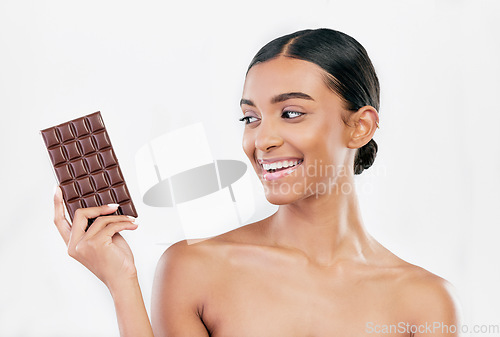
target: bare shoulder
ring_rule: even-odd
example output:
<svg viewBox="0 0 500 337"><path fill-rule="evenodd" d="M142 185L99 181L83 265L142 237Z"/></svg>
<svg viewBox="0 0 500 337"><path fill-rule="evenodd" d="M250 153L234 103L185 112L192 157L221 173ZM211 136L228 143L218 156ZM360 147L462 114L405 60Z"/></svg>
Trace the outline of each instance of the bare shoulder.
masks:
<svg viewBox="0 0 500 337"><path fill-rule="evenodd" d="M173 282L178 278L183 280L190 279L204 271L205 267L212 254L203 241L199 242L187 240L182 240L168 247L159 259L156 273L157 277L164 278L170 278ZM184 284L187 282L180 282Z"/></svg>
<svg viewBox="0 0 500 337"><path fill-rule="evenodd" d="M164 275L167 270L170 275L177 275L180 277L189 277L191 274L198 275L202 272L206 276L218 265L224 263L224 257L228 255L231 249L239 245L244 245L252 242L258 240L259 223L252 223L252 224L240 227L231 231L208 239L188 240L183 240L173 244L163 253L158 263L157 274Z"/></svg>
<svg viewBox="0 0 500 337"><path fill-rule="evenodd" d="M399 282L398 287L398 293L402 295L401 297L405 302L405 307L415 323L446 322L450 324L458 324L460 307L458 301L455 289L452 284L443 278L436 275L420 267L405 262L404 271L403 282Z"/></svg>
<svg viewBox="0 0 500 337"><path fill-rule="evenodd" d="M153 289L158 296L153 301L158 301L164 298L169 298L169 301L178 296L180 301L193 307L200 309L207 300L206 296L210 293L210 288L227 268L227 264L236 247L244 245L246 234L241 234L248 231L248 227L243 227L221 235L206 239L194 240L183 240L173 244L167 248L160 258L156 268Z"/></svg>
<svg viewBox="0 0 500 337"><path fill-rule="evenodd" d="M446 324L458 324L460 317L460 307L455 290L451 283L439 276L423 268L405 261L394 254L377 242L375 253L370 259L372 268L368 268L367 273L362 275L369 280L370 274L381 288L386 290L393 308L397 308L397 315L403 320L417 325L436 322L446 322Z"/></svg>
<svg viewBox="0 0 500 337"><path fill-rule="evenodd" d="M421 267L408 262L400 258L378 243L377 242L378 252L372 259L374 268L368 270L369 273L380 276L375 278L390 290L395 295L396 301L404 311L410 313L410 317L438 317L458 315L459 307L458 301L455 289L452 284L443 278Z"/></svg>
<svg viewBox="0 0 500 337"><path fill-rule="evenodd" d="M180 265L191 264L195 263L200 260L203 256L202 251L202 246L199 242L195 241L186 240L182 240L169 246L162 255L159 261L159 266L168 266L172 265L175 266Z"/></svg>

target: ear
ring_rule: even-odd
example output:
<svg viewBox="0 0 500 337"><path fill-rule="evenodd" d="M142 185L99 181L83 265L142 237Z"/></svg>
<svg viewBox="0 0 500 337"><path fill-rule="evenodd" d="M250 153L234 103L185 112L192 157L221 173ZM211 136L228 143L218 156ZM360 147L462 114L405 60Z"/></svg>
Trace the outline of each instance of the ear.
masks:
<svg viewBox="0 0 500 337"><path fill-rule="evenodd" d="M357 111L349 116L349 124L352 125L349 129L349 134L348 147L354 149L362 147L366 144L372 139L375 132L378 126L379 119L377 110L371 106L364 106Z"/></svg>

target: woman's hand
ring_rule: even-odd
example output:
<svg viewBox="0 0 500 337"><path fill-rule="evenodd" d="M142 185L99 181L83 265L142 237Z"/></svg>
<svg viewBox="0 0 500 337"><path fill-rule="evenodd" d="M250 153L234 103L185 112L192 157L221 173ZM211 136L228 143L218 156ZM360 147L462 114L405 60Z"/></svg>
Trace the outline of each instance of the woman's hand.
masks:
<svg viewBox="0 0 500 337"><path fill-rule="evenodd" d="M61 189L58 187L54 196L54 222L67 246L69 255L81 263L98 277L109 289L127 280L135 279L137 275L133 255L128 245L119 232L123 230L133 230L137 228L134 218L122 215L100 216L112 213L117 210L118 205L108 205L97 207L81 208L76 211L72 226L65 217L63 201ZM87 231L88 219L97 218Z"/></svg>

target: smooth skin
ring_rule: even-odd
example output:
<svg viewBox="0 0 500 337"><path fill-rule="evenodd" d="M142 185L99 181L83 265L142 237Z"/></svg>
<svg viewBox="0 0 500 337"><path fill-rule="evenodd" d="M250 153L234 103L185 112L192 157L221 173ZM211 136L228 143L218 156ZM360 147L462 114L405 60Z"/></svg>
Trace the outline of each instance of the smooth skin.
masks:
<svg viewBox="0 0 500 337"><path fill-rule="evenodd" d="M194 242L182 241L170 246L160 259L155 276L152 300L152 329L156 337L194 337L211 336L224 337L385 336L458 336L458 333L446 333L444 326L459 326L459 317L456 301L449 284L442 278L398 258L369 235L365 230L354 188L353 163L356 149L367 143L375 133L378 113L372 106L365 106L355 112L346 111L344 102L324 84L324 71L318 65L284 56L253 66L246 76L241 109L246 123L242 146L262 182L268 200L280 208L270 217L209 239ZM115 302L121 336L152 336L151 330L138 285L132 254L118 232L125 229L135 229L136 225L121 217L99 217L86 234L83 230L88 218L115 211L106 206L79 210L72 227L63 219L61 198L56 195L56 222L71 255L94 273L108 286ZM265 180L263 169L258 159L295 158L304 160L292 174L273 181Z"/></svg>

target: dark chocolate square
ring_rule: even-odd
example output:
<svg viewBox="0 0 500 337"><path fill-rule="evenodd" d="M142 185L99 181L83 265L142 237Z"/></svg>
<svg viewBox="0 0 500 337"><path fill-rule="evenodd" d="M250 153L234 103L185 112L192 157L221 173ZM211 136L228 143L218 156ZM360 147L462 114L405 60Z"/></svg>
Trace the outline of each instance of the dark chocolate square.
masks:
<svg viewBox="0 0 500 337"><path fill-rule="evenodd" d="M84 204L85 202L85 207L94 207L99 206L99 203L97 199L95 194L93 194L91 195L83 198Z"/></svg>
<svg viewBox="0 0 500 337"><path fill-rule="evenodd" d="M55 166L66 162L66 158L64 150L65 149L61 146L51 149L48 150L53 164Z"/></svg>
<svg viewBox="0 0 500 337"><path fill-rule="evenodd" d="M86 116L86 118L90 126L91 131L94 132L105 129L105 127L101 116L100 113L96 113Z"/></svg>
<svg viewBox="0 0 500 337"><path fill-rule="evenodd" d="M75 138L69 123L58 126L57 128L59 132L60 136L62 142L66 142Z"/></svg>
<svg viewBox="0 0 500 337"><path fill-rule="evenodd" d="M105 205L109 204L116 203L116 201L112 195L111 190L108 189L108 190L103 191L98 193L99 198L101 202L101 204Z"/></svg>
<svg viewBox="0 0 500 337"><path fill-rule="evenodd" d="M81 157L81 153L78 147L78 143L76 142L71 142L64 145L65 152L66 152L68 160L73 160L73 159Z"/></svg>
<svg viewBox="0 0 500 337"><path fill-rule="evenodd" d="M86 123L86 121L84 117L77 119L70 123L72 124L75 131L77 137L81 137L90 133L90 131Z"/></svg>
<svg viewBox="0 0 500 337"><path fill-rule="evenodd" d="M118 166L116 166L111 168L106 171L108 178L109 181L111 185L115 185L120 184L123 180L123 178L119 169Z"/></svg>
<svg viewBox="0 0 500 337"><path fill-rule="evenodd" d="M118 202L116 203L121 203L129 200L129 195L127 190L124 184L121 185L112 187L112 191L114 192L115 200Z"/></svg>
<svg viewBox="0 0 500 337"><path fill-rule="evenodd" d="M79 141L80 144L82 149L83 155L87 155L96 151L96 149L93 143L92 138L93 137L88 137L84 138L81 138Z"/></svg>
<svg viewBox="0 0 500 337"><path fill-rule="evenodd" d="M74 218L74 214L78 208L80 208L84 207L80 199L77 199L66 203L68 209L68 213L73 215Z"/></svg>
<svg viewBox="0 0 500 337"><path fill-rule="evenodd" d="M89 172L93 173L102 169L102 166L100 162L99 156L96 152L96 154L90 155L91 156L85 158L85 161L87 165Z"/></svg>
<svg viewBox="0 0 500 337"><path fill-rule="evenodd" d="M76 187L75 183L72 181L66 184L60 185L61 188L63 193L63 197L67 200L70 201L80 197Z"/></svg>
<svg viewBox="0 0 500 337"><path fill-rule="evenodd" d="M113 166L117 164L117 162L116 158L112 149L110 149L108 150L102 151L100 154L102 161L103 165L107 168Z"/></svg>
<svg viewBox="0 0 500 337"><path fill-rule="evenodd" d="M88 195L94 192L94 189L91 182L90 177L87 176L83 178L76 181L77 184L81 195L84 196Z"/></svg>
<svg viewBox="0 0 500 337"><path fill-rule="evenodd" d="M104 171L100 171L92 175L92 179L94 183L95 189L98 191L103 190L109 187L109 184L107 180L106 175Z"/></svg>
<svg viewBox="0 0 500 337"><path fill-rule="evenodd" d="M73 179L73 178L70 172L69 167L68 165L61 165L63 166L55 167L55 172L58 179L61 183L64 183L69 181Z"/></svg>
<svg viewBox="0 0 500 337"><path fill-rule="evenodd" d="M71 167L75 178L79 178L88 174L86 169L83 163L83 159L79 159L79 160L72 162L69 163Z"/></svg>
<svg viewBox="0 0 500 337"><path fill-rule="evenodd" d="M47 148L50 148L60 143L60 140L58 139L57 132L55 128L54 128L43 131L41 133Z"/></svg>
<svg viewBox="0 0 500 337"><path fill-rule="evenodd" d="M107 136L106 132L99 132L101 133L94 134L93 137L98 149L101 150L106 149L110 147L110 143L107 137Z"/></svg>

